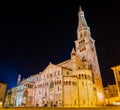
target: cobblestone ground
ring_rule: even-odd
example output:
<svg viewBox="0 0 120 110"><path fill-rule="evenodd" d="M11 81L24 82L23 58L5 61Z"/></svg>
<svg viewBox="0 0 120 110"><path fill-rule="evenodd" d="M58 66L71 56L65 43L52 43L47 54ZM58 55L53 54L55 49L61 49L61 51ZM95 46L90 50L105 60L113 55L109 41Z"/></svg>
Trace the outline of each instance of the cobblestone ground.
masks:
<svg viewBox="0 0 120 110"><path fill-rule="evenodd" d="M4 108L0 108L0 110L120 110L120 106L110 106L108 107L101 107L87 108L56 108L48 107L49 108L45 107L47 108L33 107L14 107Z"/></svg>

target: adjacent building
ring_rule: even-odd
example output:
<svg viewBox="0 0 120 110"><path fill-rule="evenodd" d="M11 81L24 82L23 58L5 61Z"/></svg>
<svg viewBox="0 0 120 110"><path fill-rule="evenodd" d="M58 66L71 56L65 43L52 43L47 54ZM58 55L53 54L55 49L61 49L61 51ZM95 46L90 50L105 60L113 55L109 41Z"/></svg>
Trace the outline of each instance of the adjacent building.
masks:
<svg viewBox="0 0 120 110"><path fill-rule="evenodd" d="M113 70L113 71L115 79L116 85L115 84L116 88L116 91L117 97L114 101L115 104L120 105L120 65L116 65L116 66L110 68Z"/></svg>
<svg viewBox="0 0 120 110"><path fill-rule="evenodd" d="M84 107L99 106L104 105L104 93L102 84L102 80L99 67L96 50L95 47L95 40L91 37L90 28L89 28L85 19L84 13L80 7L78 15L78 20L77 39L75 42L75 49L73 48L70 54L70 59L69 59L58 64L53 64L50 62L49 64L43 71L29 77L25 79L21 79L21 75L18 76L18 79L17 86L8 91L6 101L6 105L8 106L12 105L13 106L36 106L43 107L41 106L56 107Z"/></svg>
<svg viewBox="0 0 120 110"><path fill-rule="evenodd" d="M111 68L113 70L116 84L118 93L119 98L120 96L120 65L118 65Z"/></svg>
<svg viewBox="0 0 120 110"><path fill-rule="evenodd" d="M6 92L7 86L8 85L4 83L0 83L0 107L2 107L4 105Z"/></svg>
<svg viewBox="0 0 120 110"><path fill-rule="evenodd" d="M108 85L108 86L104 88L104 91L105 101L107 105L114 104L118 103L120 100L118 96L118 93L116 84L112 85Z"/></svg>
<svg viewBox="0 0 120 110"><path fill-rule="evenodd" d="M105 104L106 103L108 105L120 105L120 65L118 65L110 68L113 70L115 81L116 83L112 85L108 85L107 87L104 87Z"/></svg>

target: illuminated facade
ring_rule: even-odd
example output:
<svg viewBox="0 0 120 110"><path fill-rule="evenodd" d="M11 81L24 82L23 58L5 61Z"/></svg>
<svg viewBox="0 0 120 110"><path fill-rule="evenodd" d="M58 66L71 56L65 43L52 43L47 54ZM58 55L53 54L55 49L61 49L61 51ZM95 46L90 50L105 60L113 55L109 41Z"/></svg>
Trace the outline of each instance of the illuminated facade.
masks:
<svg viewBox="0 0 120 110"><path fill-rule="evenodd" d="M4 83L0 83L0 106L1 108L4 104L6 92L7 86L8 85Z"/></svg>
<svg viewBox="0 0 120 110"><path fill-rule="evenodd" d="M15 86L15 88L9 89L7 92L7 96L5 100L5 105L13 106L16 105L16 104L17 90Z"/></svg>
<svg viewBox="0 0 120 110"><path fill-rule="evenodd" d="M111 68L113 70L116 83L118 94L119 98L120 96L120 65L116 66L115 66Z"/></svg>
<svg viewBox="0 0 120 110"><path fill-rule="evenodd" d="M100 105L104 103L104 99L103 90L102 80L99 67L97 55L95 47L95 40L91 37L90 28L88 26L84 16L84 12L82 11L81 7L80 7L78 15L79 20L77 32L77 40L75 42L76 52L79 57L83 60L86 60L90 69L92 70L92 77L94 85L94 89L96 90L97 100L97 105Z"/></svg>
<svg viewBox="0 0 120 110"><path fill-rule="evenodd" d="M88 27L84 16L84 12L80 9L78 14L79 20L79 21L77 33L77 39L75 42L75 49L73 48L70 55L70 59L67 60L58 64L55 64L49 63L49 65L41 72L31 76L25 79L21 80L21 76L19 74L18 79L17 86L14 88L16 89L15 94L16 94L15 98L11 98L13 103L13 106L41 106L39 107L46 106L51 107L55 106L60 107L88 107L102 105L104 104L104 99L102 82L100 73L99 68L95 46L93 38L91 36L89 27ZM7 95L8 100L8 96L12 97L15 95L11 94L9 95L11 96Z"/></svg>
<svg viewBox="0 0 120 110"><path fill-rule="evenodd" d="M43 105L49 106L68 107L88 106L95 106L96 104L96 99L93 87L92 76L92 72L88 67L86 64L86 62L82 62L78 56L76 56L76 54L74 50L72 50L71 57L72 58L68 60L59 64L55 65L51 63L47 66L47 68L39 75L41 75L40 80L36 81L35 84L35 106L45 106Z"/></svg>
<svg viewBox="0 0 120 110"><path fill-rule="evenodd" d="M115 104L115 103L120 101L118 95L117 87L115 83L114 85L109 85L106 87L104 87L104 93L106 105L107 103L108 105L111 104Z"/></svg>

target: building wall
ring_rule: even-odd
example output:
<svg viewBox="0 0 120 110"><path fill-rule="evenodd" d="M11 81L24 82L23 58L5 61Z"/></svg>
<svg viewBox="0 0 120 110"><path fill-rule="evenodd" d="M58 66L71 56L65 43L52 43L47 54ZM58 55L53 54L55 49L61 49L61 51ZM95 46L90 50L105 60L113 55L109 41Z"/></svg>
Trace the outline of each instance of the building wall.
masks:
<svg viewBox="0 0 120 110"><path fill-rule="evenodd" d="M64 86L63 91L64 97L63 95L64 104L63 102L64 107L71 107L78 106L78 95L77 82L77 78L75 77L64 76L64 84L63 88ZM74 95L73 93L74 90Z"/></svg>
<svg viewBox="0 0 120 110"><path fill-rule="evenodd" d="M92 76L92 71L88 69L82 69L78 68L75 70L74 68L73 70L63 67L51 64L50 63L42 73L41 71L41 73L38 80L34 82L28 82L28 80L22 84L17 86L17 87L12 89L12 92L10 96L8 95L11 99L10 105L11 104L15 106L41 106L39 107L45 106L54 107L52 106L63 107L79 107L96 106L96 97L93 85ZM78 66L79 62L74 65ZM16 93L16 98L15 96Z"/></svg>
<svg viewBox="0 0 120 110"><path fill-rule="evenodd" d="M7 86L8 85L4 83L0 83L0 107L3 106L5 99L6 92Z"/></svg>
<svg viewBox="0 0 120 110"><path fill-rule="evenodd" d="M120 97L120 65L116 66L115 66L111 68L113 71L115 79L116 84L119 97Z"/></svg>
<svg viewBox="0 0 120 110"><path fill-rule="evenodd" d="M20 84L22 85L18 85L16 88L17 93L15 94L17 94L16 97L16 105L14 106L23 106L24 105L23 96L23 92L25 89L24 84Z"/></svg>
<svg viewBox="0 0 120 110"><path fill-rule="evenodd" d="M112 104L116 102L120 101L119 96L118 98L118 93L116 84L112 85L109 85L106 87L104 89L105 100L106 104Z"/></svg>
<svg viewBox="0 0 120 110"><path fill-rule="evenodd" d="M35 82L35 104L33 105L38 106L61 106L62 104L62 78L61 67L54 65L50 64L42 73L41 75L41 79L39 79L39 80Z"/></svg>
<svg viewBox="0 0 120 110"><path fill-rule="evenodd" d="M97 100L96 94L94 90L93 82L92 77L92 70L88 69L86 65L79 59L79 61L77 56L72 56L70 60L59 65L55 65L50 63L41 74L40 73L37 79L33 82L29 82L32 81L28 79L24 79L24 83L21 83L22 81L20 83L20 85L19 85L15 88L17 92L16 98L15 98L13 93L15 93L16 92L12 92L11 99L11 103L15 102L13 100L13 99L17 101L16 102L14 105L15 106L39 106L41 107L46 106L51 107L55 106L60 107L81 107L96 106L96 98ZM71 68L67 68L68 66L69 64ZM33 99L30 101L29 97ZM33 78L30 79L34 79L34 75Z"/></svg>

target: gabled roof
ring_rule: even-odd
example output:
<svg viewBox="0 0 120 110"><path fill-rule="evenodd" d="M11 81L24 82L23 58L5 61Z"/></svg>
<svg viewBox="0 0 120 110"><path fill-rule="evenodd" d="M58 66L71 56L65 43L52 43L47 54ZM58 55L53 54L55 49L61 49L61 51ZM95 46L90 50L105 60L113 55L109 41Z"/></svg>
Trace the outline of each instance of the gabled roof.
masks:
<svg viewBox="0 0 120 110"><path fill-rule="evenodd" d="M52 67L58 67L58 65L53 64L50 62L46 68L41 72L41 74L47 70Z"/></svg>
<svg viewBox="0 0 120 110"><path fill-rule="evenodd" d="M56 65L62 66L64 64L70 63L71 59L64 61Z"/></svg>

